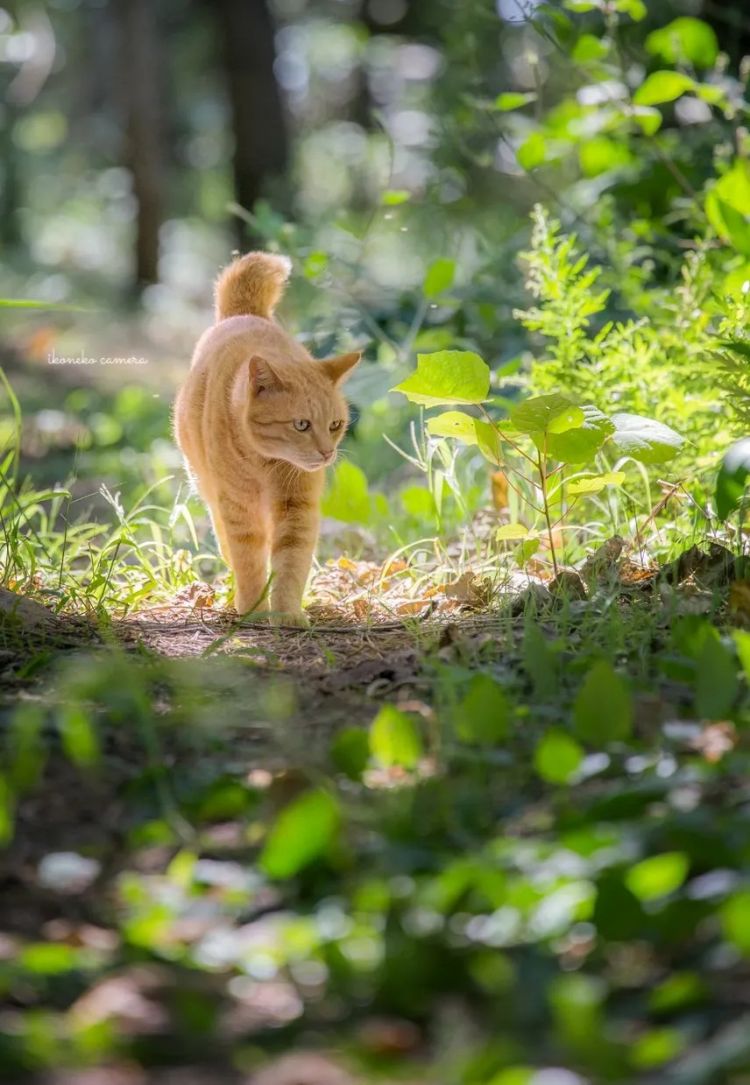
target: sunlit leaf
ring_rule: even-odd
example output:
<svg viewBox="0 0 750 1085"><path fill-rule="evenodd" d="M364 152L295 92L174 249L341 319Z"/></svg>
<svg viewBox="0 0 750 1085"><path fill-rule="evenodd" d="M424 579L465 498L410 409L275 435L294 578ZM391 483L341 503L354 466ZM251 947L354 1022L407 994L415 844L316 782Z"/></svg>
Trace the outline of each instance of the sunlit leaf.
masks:
<svg viewBox="0 0 750 1085"><path fill-rule="evenodd" d="M407 769L414 769L422 756L422 740L418 729L412 718L394 706L386 704L380 709L371 726L369 736L369 745L372 756L384 767L396 766Z"/></svg>
<svg viewBox="0 0 750 1085"><path fill-rule="evenodd" d="M564 463L578 464L588 462L593 459L604 443L615 431L615 425L612 420L591 404L578 409L582 411L584 418L583 424L568 428L563 432L551 428L547 440L547 451L550 456Z"/></svg>
<svg viewBox="0 0 750 1085"><path fill-rule="evenodd" d="M584 33L578 38L572 52L572 59L577 63L585 63L602 59L607 56L609 51L608 45L605 41L593 34Z"/></svg>
<svg viewBox="0 0 750 1085"><path fill-rule="evenodd" d="M660 464L668 461L678 454L684 443L684 439L667 425L642 416L624 412L613 415L611 420L616 428L610 439L620 454L629 456L648 464Z"/></svg>
<svg viewBox="0 0 750 1085"><path fill-rule="evenodd" d="M534 755L534 765L537 772L543 779L556 784L565 784L574 776L584 758L584 751L574 738L566 732L559 729L549 729L537 745Z"/></svg>
<svg viewBox="0 0 750 1085"><path fill-rule="evenodd" d="M750 956L750 889L741 889L731 895L720 909L720 914L725 937L747 956Z"/></svg>
<svg viewBox="0 0 750 1085"><path fill-rule="evenodd" d="M407 190L398 189L396 190L387 190L382 193L381 198L381 204L384 206L398 206L410 200L411 196L411 192Z"/></svg>
<svg viewBox="0 0 750 1085"><path fill-rule="evenodd" d="M340 813L337 801L330 793L321 789L306 792L297 798L280 813L272 827L259 860L259 866L270 878L285 879L292 877L324 853L336 835L340 819Z"/></svg>
<svg viewBox="0 0 750 1085"><path fill-rule="evenodd" d="M532 132L518 148L516 152L516 157L519 164L523 169L529 171L544 163L547 150L547 144L543 135L539 132Z"/></svg>
<svg viewBox="0 0 750 1085"><path fill-rule="evenodd" d="M457 411L448 411L429 419L426 425L427 432L432 436L453 438L469 445L476 445L487 459L496 464L500 463L500 438L497 430L492 424L484 420L475 418L463 412Z"/></svg>
<svg viewBox="0 0 750 1085"><path fill-rule="evenodd" d="M519 523L510 523L498 528L495 536L497 541L517 541L527 538L530 533L530 529L524 525Z"/></svg>
<svg viewBox="0 0 750 1085"><path fill-rule="evenodd" d="M489 366L475 353L466 351L450 351L446 350L430 354L419 354L417 360L417 370L391 390L400 392L413 402L429 406L454 403L459 404L478 404L486 400L489 392L490 374Z"/></svg>
<svg viewBox="0 0 750 1085"><path fill-rule="evenodd" d="M708 218L718 235L745 256L750 256L750 163L743 159L737 158L732 165L716 182L706 195L705 210Z"/></svg>
<svg viewBox="0 0 750 1085"><path fill-rule="evenodd" d="M636 105L649 106L668 103L693 90L695 86L694 80L683 73L675 71L662 70L651 73L634 94L633 100Z"/></svg>
<svg viewBox="0 0 750 1085"><path fill-rule="evenodd" d="M717 59L719 48L716 35L712 27L705 21L689 16L683 16L652 32L646 37L645 46L647 51L669 64L689 64L701 68L711 67Z"/></svg>
<svg viewBox="0 0 750 1085"><path fill-rule="evenodd" d="M583 409L564 396L557 393L527 399L513 409L510 416L513 424L520 432L529 435L561 434L584 424L585 416Z"/></svg>
<svg viewBox="0 0 750 1085"><path fill-rule="evenodd" d="M632 893L642 901L651 901L672 893L684 883L689 867L687 856L681 852L667 852L644 859L629 869L625 877L625 883Z"/></svg>
<svg viewBox="0 0 750 1085"><path fill-rule="evenodd" d="M606 660L601 660L594 664L588 673L574 702L574 718L576 735L594 745L602 745L612 741L624 740L629 736L632 728L633 712L632 698L629 687L625 681Z"/></svg>
<svg viewBox="0 0 750 1085"><path fill-rule="evenodd" d="M608 487L620 487L625 479L625 472L619 471L576 479L566 484L566 489L569 496L592 494L596 494Z"/></svg>
<svg viewBox="0 0 750 1085"><path fill-rule="evenodd" d="M505 92L498 95L494 102L494 108L499 111L504 112L515 110L535 101L537 97L536 93Z"/></svg>

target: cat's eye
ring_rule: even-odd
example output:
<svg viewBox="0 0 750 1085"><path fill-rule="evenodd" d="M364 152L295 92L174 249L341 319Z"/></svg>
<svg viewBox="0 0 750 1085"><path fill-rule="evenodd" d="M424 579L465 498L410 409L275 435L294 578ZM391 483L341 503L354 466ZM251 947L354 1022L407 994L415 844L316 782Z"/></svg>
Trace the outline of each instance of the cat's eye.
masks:
<svg viewBox="0 0 750 1085"><path fill-rule="evenodd" d="M330 432L338 432L341 428L343 424L343 420L336 420L330 424L329 428Z"/></svg>
<svg viewBox="0 0 750 1085"><path fill-rule="evenodd" d="M293 421L293 425L296 431L301 432L305 432L310 429L311 423L308 419L298 419Z"/></svg>

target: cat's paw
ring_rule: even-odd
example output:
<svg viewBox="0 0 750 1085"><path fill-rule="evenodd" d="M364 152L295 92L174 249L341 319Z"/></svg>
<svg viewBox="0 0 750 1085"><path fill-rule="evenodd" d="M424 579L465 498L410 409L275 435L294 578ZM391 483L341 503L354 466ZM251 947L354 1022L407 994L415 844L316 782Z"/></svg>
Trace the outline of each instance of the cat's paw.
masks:
<svg viewBox="0 0 750 1085"><path fill-rule="evenodd" d="M283 627L292 627L302 629L309 628L310 624L309 619L302 610L292 612L288 611L280 611L271 614L271 622L274 626Z"/></svg>

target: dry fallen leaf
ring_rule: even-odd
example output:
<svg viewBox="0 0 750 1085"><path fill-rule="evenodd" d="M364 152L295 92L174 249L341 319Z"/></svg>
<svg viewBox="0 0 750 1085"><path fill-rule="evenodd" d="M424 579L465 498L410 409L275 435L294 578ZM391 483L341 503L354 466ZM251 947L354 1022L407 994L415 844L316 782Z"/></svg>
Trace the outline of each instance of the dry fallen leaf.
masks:
<svg viewBox="0 0 750 1085"><path fill-rule="evenodd" d="M454 599L467 606L478 608L486 606L489 602L493 591L491 582L489 578L482 578L467 570L455 581L441 587L447 598Z"/></svg>

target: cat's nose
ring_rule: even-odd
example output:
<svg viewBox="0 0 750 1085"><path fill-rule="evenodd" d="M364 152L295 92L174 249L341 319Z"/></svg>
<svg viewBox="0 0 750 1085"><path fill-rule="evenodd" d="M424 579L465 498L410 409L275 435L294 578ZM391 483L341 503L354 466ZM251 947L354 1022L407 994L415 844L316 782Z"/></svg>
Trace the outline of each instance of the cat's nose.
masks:
<svg viewBox="0 0 750 1085"><path fill-rule="evenodd" d="M335 456L335 449L328 450L319 450L321 457L326 464L330 464L333 460Z"/></svg>

